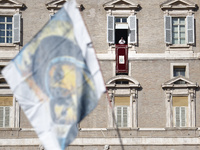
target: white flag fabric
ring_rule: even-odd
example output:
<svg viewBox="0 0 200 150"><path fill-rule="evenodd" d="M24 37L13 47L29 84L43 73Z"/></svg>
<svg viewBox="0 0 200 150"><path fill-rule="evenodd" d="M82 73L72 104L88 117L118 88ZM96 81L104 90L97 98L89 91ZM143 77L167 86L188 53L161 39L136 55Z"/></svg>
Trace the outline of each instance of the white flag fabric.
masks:
<svg viewBox="0 0 200 150"><path fill-rule="evenodd" d="M25 45L18 55L5 67L2 73L27 117L34 128L46 150L64 150L74 139L77 135L78 132L77 125L81 120L95 108L101 95L105 90L104 82L94 50L91 45L91 41L77 6L75 0L68 0L64 5L64 6L36 35L29 43Z"/></svg>

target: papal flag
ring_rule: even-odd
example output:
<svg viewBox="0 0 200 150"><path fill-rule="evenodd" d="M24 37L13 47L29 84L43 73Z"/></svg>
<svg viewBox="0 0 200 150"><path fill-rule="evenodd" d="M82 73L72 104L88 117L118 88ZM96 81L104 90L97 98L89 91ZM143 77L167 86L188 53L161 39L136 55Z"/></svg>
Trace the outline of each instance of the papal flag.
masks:
<svg viewBox="0 0 200 150"><path fill-rule="evenodd" d="M77 125L81 120L95 108L101 95L105 90L104 82L102 76L96 56L91 44L91 41L76 4L75 0L68 0L63 7L36 35L29 43L25 45L18 55L14 58L2 72L15 96L35 130L46 150L64 150L74 139L77 135L78 132Z"/></svg>

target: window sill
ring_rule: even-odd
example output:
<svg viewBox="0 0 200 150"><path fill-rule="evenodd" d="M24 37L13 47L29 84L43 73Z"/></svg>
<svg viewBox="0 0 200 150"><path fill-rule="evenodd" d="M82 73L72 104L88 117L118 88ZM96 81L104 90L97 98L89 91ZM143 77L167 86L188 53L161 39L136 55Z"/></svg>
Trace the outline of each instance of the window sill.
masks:
<svg viewBox="0 0 200 150"><path fill-rule="evenodd" d="M139 128L125 127L118 127L120 131L121 130L125 131L128 130L126 131L135 130L139 130ZM116 130L116 127L109 127L111 128L107 128L107 130Z"/></svg>
<svg viewBox="0 0 200 150"><path fill-rule="evenodd" d="M17 44L9 43L0 43L0 47L15 47L16 45Z"/></svg>
<svg viewBox="0 0 200 150"><path fill-rule="evenodd" d="M166 131L170 131L181 130L198 130L198 128L196 127L168 127L170 128L165 128Z"/></svg>
<svg viewBox="0 0 200 150"><path fill-rule="evenodd" d="M174 44L172 45L167 46L170 48L189 48L190 46L191 45L181 44Z"/></svg>

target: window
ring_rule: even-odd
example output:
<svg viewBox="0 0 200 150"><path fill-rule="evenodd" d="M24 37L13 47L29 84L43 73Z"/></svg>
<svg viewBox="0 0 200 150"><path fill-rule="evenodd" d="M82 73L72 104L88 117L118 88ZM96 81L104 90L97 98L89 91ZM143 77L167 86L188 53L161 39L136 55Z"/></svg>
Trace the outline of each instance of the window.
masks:
<svg viewBox="0 0 200 150"><path fill-rule="evenodd" d="M11 108L13 105L13 97L0 97L0 127L10 127L11 125L10 120L11 116L10 118L11 114Z"/></svg>
<svg viewBox="0 0 200 150"><path fill-rule="evenodd" d="M18 44L20 43L21 39L21 18L20 9L24 8L26 6L22 3L17 2L13 0L11 1L6 1L6 3L3 1L0 2L0 39L0 46L15 46L14 44ZM13 44L11 43L15 43Z"/></svg>
<svg viewBox="0 0 200 150"><path fill-rule="evenodd" d="M12 43L12 29L13 31L12 26L12 17L6 16L8 17L2 16L0 16L0 43Z"/></svg>
<svg viewBox="0 0 200 150"><path fill-rule="evenodd" d="M107 18L107 42L110 43L114 44L118 44L118 42L122 36L126 43L124 44L136 44L137 40L137 22L136 15L132 15L127 18L125 17L119 18L121 17L117 17L110 15L108 15Z"/></svg>
<svg viewBox="0 0 200 150"><path fill-rule="evenodd" d="M174 66L174 71L173 69L174 77L178 76L182 75L180 76L185 76L186 68L186 66Z"/></svg>
<svg viewBox="0 0 200 150"><path fill-rule="evenodd" d="M108 90L108 98L111 102L111 104L115 112L116 119L118 127L125 128L129 127L133 128L137 128L138 127L137 120L137 114L138 88L140 88L140 86L139 82L129 76L125 75L120 75L112 78L106 83L106 86ZM116 127L116 126L112 118L112 111L110 108L110 106L108 106L108 128L112 128Z"/></svg>
<svg viewBox="0 0 200 150"><path fill-rule="evenodd" d="M196 104L196 92L198 89L198 87L197 83L193 82L186 78L182 76L178 76L162 84L162 88L164 89L165 94L166 114L166 127L194 127L196 126L196 122L195 118L196 114L195 110Z"/></svg>
<svg viewBox="0 0 200 150"><path fill-rule="evenodd" d="M168 0L164 2L160 5L160 6L164 13L164 27L165 25L164 31L165 35L166 51L183 51L188 53L192 53L190 52L194 50L192 48L195 44L195 18L194 18L196 10L198 9L198 7L195 3L185 0Z"/></svg>
<svg viewBox="0 0 200 150"><path fill-rule="evenodd" d="M130 120L129 117L129 112L130 114L129 108L130 110L129 106L130 108L130 97L115 97L115 111L116 119L118 127L128 127L129 125L128 121Z"/></svg>
<svg viewBox="0 0 200 150"><path fill-rule="evenodd" d="M168 44L183 45L190 44L194 44L195 40L194 39L194 17L193 15L189 15L186 17L177 17L165 16L165 42Z"/></svg>
<svg viewBox="0 0 200 150"><path fill-rule="evenodd" d="M119 3L119 0L116 0L105 3L103 6L104 8L107 12L107 43L111 44L109 45L118 44L118 42L123 36L123 39L127 42L124 44L129 44L130 46L138 44L137 43L137 20L135 11L139 8L139 4L135 4L126 0L121 0Z"/></svg>
<svg viewBox="0 0 200 150"><path fill-rule="evenodd" d="M170 77L173 78L179 76L183 76L187 78L189 78L189 64L187 63L171 63L170 66Z"/></svg>
<svg viewBox="0 0 200 150"><path fill-rule="evenodd" d="M174 127L184 127L188 126L187 122L188 118L187 120L188 116L188 97L176 97L174 96L172 100L173 110L173 117L174 117L173 121Z"/></svg>
<svg viewBox="0 0 200 150"><path fill-rule="evenodd" d="M186 33L185 29L186 30L185 26L186 26L185 22L185 18L181 17L183 18L174 17L173 19L172 17L172 44L186 44Z"/></svg>

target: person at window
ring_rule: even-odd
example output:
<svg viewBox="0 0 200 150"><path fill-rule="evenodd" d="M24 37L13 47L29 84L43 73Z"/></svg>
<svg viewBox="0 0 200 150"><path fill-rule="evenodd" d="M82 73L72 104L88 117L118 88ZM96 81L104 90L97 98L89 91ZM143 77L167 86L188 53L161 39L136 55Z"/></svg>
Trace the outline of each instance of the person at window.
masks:
<svg viewBox="0 0 200 150"><path fill-rule="evenodd" d="M118 43L121 44L125 44L125 41L122 36Z"/></svg>

